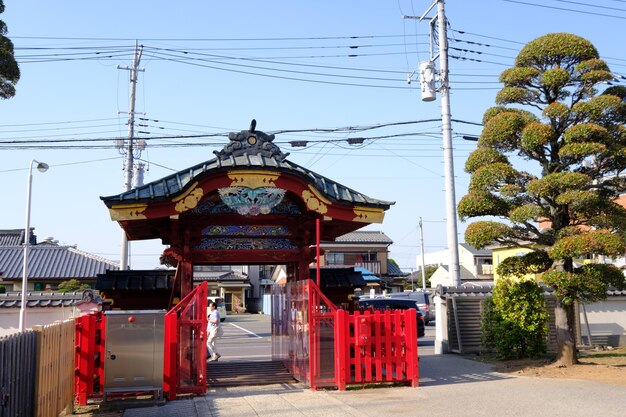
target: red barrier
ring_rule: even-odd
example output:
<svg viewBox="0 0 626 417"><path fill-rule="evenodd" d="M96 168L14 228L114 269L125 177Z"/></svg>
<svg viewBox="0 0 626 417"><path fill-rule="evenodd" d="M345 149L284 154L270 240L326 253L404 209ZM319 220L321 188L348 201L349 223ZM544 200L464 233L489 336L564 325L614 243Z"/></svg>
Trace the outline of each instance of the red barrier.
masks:
<svg viewBox="0 0 626 417"><path fill-rule="evenodd" d="M80 405L87 405L87 398L97 397L101 396L103 391L104 373L105 320L103 312L99 312L81 316L75 319L75 392L76 402Z"/></svg>
<svg viewBox="0 0 626 417"><path fill-rule="evenodd" d="M165 315L164 378L163 390L169 400L174 400L178 394L187 393L204 394L206 390L206 348L207 306L207 283L205 282L195 288Z"/></svg>
<svg viewBox="0 0 626 417"><path fill-rule="evenodd" d="M272 290L273 297L272 326L272 349L273 359L282 361L295 378L314 389L336 386L340 390L345 390L347 385L354 384L393 382L407 383L415 387L418 383L417 310L401 310L358 313L351 315L348 311L339 309L324 295L314 281L310 279L288 283L284 286L275 286Z"/></svg>
<svg viewBox="0 0 626 417"><path fill-rule="evenodd" d="M349 314L347 311L341 310L336 311L335 330L336 352L336 366L335 383L339 390L344 390L348 384L358 384L388 382L405 382L416 388L418 384L418 359L416 310L408 310L380 311Z"/></svg>

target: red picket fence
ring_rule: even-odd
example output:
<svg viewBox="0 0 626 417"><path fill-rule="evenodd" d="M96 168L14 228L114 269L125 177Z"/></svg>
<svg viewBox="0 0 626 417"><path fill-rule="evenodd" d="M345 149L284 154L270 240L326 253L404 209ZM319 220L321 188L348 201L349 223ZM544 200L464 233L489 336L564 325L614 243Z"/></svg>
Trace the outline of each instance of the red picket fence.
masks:
<svg viewBox="0 0 626 417"><path fill-rule="evenodd" d="M335 324L336 366L336 385L339 390L343 390L350 384L378 383L383 382L407 382L415 388L418 384L418 368L417 319L415 309L403 310L366 312L362 313L356 312L352 315L343 310L337 310Z"/></svg>
<svg viewBox="0 0 626 417"><path fill-rule="evenodd" d="M105 318L102 312L85 315L75 318L75 376L74 381L76 401L79 405L87 405L87 398L97 397L102 395L104 376Z"/></svg>
<svg viewBox="0 0 626 417"><path fill-rule="evenodd" d="M195 288L165 315L164 377L163 388L165 394L169 400L174 400L178 394L187 393L202 394L206 393L206 348L207 306L207 283L205 282Z"/></svg>

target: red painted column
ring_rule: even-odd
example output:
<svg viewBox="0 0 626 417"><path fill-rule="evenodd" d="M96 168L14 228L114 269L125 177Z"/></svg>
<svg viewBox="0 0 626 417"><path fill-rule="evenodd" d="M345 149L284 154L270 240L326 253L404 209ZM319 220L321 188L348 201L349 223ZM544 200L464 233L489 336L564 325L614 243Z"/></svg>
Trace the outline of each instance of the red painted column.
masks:
<svg viewBox="0 0 626 417"><path fill-rule="evenodd" d="M321 280L320 261L320 248L321 236L320 238L321 232L321 222L318 217L316 220L316 283L318 288L322 286L320 282Z"/></svg>

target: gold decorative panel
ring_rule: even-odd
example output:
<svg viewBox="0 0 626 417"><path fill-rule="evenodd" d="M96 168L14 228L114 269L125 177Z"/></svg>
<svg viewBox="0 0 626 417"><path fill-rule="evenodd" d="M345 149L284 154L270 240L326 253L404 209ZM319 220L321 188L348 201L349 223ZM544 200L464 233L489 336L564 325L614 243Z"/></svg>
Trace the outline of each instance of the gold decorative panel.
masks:
<svg viewBox="0 0 626 417"><path fill-rule="evenodd" d="M109 210L110 216L113 221L129 220L135 220L144 219L147 217L143 214L148 204L136 204L138 205L126 206L128 205L120 206L112 206Z"/></svg>
<svg viewBox="0 0 626 417"><path fill-rule="evenodd" d="M258 170L247 170L245 171L229 171L228 176L232 181L230 185L232 186L247 187L253 189L264 187L275 187L274 181L280 177L280 173L276 173Z"/></svg>
<svg viewBox="0 0 626 417"><path fill-rule="evenodd" d="M379 208L354 207L353 211L354 211L355 216L353 220L354 221L370 223L382 223L384 218L384 210Z"/></svg>

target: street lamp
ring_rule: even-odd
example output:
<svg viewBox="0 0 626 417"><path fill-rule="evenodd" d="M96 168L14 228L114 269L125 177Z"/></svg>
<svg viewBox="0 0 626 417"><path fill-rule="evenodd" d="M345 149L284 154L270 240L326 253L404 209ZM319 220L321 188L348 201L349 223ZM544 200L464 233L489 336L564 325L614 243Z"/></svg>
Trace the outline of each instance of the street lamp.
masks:
<svg viewBox="0 0 626 417"><path fill-rule="evenodd" d="M33 159L29 166L29 171L27 183L26 217L26 222L24 238L23 265L22 284L21 305L19 317L19 328L20 332L25 332L25 322L27 298L26 294L27 292L28 270L28 256L30 241L30 221L31 199L32 177L32 169L35 162L37 170L41 172L46 172L49 167L46 163L40 162Z"/></svg>

